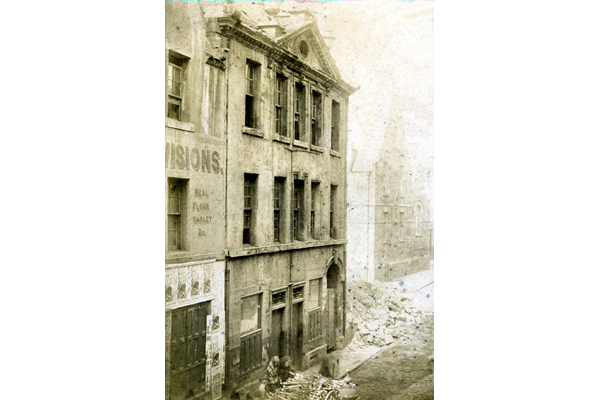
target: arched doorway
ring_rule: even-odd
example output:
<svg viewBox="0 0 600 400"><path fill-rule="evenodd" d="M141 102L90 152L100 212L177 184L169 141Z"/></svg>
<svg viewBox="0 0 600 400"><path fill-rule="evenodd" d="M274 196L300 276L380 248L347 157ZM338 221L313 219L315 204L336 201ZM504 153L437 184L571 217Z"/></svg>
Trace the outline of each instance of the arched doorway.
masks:
<svg viewBox="0 0 600 400"><path fill-rule="evenodd" d="M332 263L327 270L327 310L326 323L327 323L326 336L327 350L335 350L336 346L336 337L341 334L342 318L341 306L343 301L341 290L342 286L340 279L340 268L336 263Z"/></svg>

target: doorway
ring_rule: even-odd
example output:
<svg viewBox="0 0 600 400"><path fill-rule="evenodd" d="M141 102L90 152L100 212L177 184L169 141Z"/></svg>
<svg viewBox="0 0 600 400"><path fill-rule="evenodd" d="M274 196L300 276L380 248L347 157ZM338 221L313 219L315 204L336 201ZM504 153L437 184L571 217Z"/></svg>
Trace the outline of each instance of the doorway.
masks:
<svg viewBox="0 0 600 400"><path fill-rule="evenodd" d="M206 349L206 319L210 302L205 302L178 309L172 311L171 352L171 399L176 400L192 398L205 391Z"/></svg>
<svg viewBox="0 0 600 400"><path fill-rule="evenodd" d="M292 313L291 346L292 365L296 370L302 369L302 357L303 335L303 302L301 301L293 304L292 309Z"/></svg>
<svg viewBox="0 0 600 400"><path fill-rule="evenodd" d="M340 277L340 269L336 264L332 264L327 271L327 306L326 336L327 350L330 351L335 350L336 344L337 332L341 324L340 303L341 299L339 279Z"/></svg>
<svg viewBox="0 0 600 400"><path fill-rule="evenodd" d="M286 334L282 334L283 322L285 306L272 311L271 322L270 352L270 357L277 356L280 358L283 356L284 346L283 340Z"/></svg>

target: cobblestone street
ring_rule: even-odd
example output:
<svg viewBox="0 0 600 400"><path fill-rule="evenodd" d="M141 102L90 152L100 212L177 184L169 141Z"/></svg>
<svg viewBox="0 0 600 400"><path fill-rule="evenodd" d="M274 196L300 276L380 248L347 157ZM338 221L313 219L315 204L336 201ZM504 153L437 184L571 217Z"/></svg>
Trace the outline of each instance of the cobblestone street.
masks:
<svg viewBox="0 0 600 400"><path fill-rule="evenodd" d="M433 338L431 334L425 345L421 348L397 344L390 346L374 356L350 374L357 386L357 390L363 400L429 400L434 398L434 381Z"/></svg>

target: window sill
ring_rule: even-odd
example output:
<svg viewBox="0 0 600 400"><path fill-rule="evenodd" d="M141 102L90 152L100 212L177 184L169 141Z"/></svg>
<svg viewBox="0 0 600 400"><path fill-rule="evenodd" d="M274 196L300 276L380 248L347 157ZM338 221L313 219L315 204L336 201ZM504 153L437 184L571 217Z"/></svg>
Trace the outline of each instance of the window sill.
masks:
<svg viewBox="0 0 600 400"><path fill-rule="evenodd" d="M336 157L341 158L341 153L338 153L340 152L334 150L330 150L330 155Z"/></svg>
<svg viewBox="0 0 600 400"><path fill-rule="evenodd" d="M314 145L311 144L310 149L312 151L316 152L323 153L323 150L324 151L322 147Z"/></svg>
<svg viewBox="0 0 600 400"><path fill-rule="evenodd" d="M307 149L308 149L308 144L307 142L299 141L294 139L293 144L294 146L301 147Z"/></svg>
<svg viewBox="0 0 600 400"><path fill-rule="evenodd" d="M165 117L165 126L168 127L180 130L191 132L195 132L195 124L188 122L184 122L172 119L167 117L166 119Z"/></svg>
<svg viewBox="0 0 600 400"><path fill-rule="evenodd" d="M291 139L289 137L283 136L276 134L274 134L273 139L274 141L278 141L284 143L289 144L291 143Z"/></svg>
<svg viewBox="0 0 600 400"><path fill-rule="evenodd" d="M242 133L258 137L263 138L264 138L264 136L263 132L259 130L260 129L245 127L246 126L242 127Z"/></svg>

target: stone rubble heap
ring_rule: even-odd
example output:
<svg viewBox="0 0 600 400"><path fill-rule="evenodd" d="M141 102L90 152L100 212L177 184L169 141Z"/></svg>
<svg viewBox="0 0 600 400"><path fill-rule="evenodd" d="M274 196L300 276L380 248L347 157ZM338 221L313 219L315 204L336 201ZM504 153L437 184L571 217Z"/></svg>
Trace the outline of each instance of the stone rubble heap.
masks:
<svg viewBox="0 0 600 400"><path fill-rule="evenodd" d="M431 329L433 319L431 315L420 310L414 306L411 295L397 282L393 284L386 283L348 282L348 300L350 304L351 320L356 332L352 341L351 345L358 347L373 345L382 346L397 342L407 345L423 337L427 330Z"/></svg>
<svg viewBox="0 0 600 400"><path fill-rule="evenodd" d="M325 377L315 372L305 374L297 373L273 393L267 393L267 398L271 400L321 400L337 398L337 395L344 384L343 380L333 380Z"/></svg>

